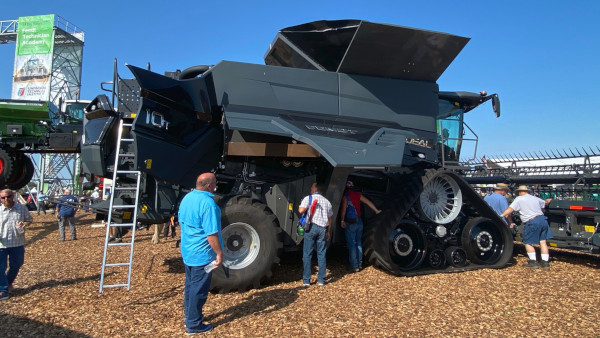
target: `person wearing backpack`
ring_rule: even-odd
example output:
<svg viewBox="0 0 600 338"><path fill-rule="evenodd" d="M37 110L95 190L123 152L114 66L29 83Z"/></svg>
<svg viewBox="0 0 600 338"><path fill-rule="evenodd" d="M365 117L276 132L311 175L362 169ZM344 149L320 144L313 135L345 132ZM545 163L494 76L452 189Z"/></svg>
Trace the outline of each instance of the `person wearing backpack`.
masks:
<svg viewBox="0 0 600 338"><path fill-rule="evenodd" d="M361 218L360 205L361 202L368 206L377 214L381 213L370 200L360 193L351 190L354 186L353 181L347 181L345 190L342 198L341 219L341 226L345 231L347 245L349 253L349 258L350 270L354 272L360 271L363 256L362 243L363 223Z"/></svg>
<svg viewBox="0 0 600 338"><path fill-rule="evenodd" d="M303 286L306 287L310 286L310 281L312 273L312 260L313 250L316 245L318 265L317 282L319 286L325 286L326 268L326 257L327 241L329 240L331 231L331 219L333 212L331 203L321 194L324 190L322 185L315 182L311 187L311 195L303 198L298 209L299 214L306 212L310 213L307 220L310 224L304 235L303 252ZM309 199L313 201L309 206Z"/></svg>

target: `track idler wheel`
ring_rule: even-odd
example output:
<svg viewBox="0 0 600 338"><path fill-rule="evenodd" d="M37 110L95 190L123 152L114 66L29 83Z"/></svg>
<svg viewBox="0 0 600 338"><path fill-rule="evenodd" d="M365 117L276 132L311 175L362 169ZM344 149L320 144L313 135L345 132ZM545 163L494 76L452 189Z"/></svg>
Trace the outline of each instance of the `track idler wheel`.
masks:
<svg viewBox="0 0 600 338"><path fill-rule="evenodd" d="M513 252L508 252L507 248L512 249L512 236L507 227L503 224L498 224L487 218L483 217L471 219L464 227L461 238L462 242L462 246L465 250L469 259L476 264L489 265L498 263L505 264L510 258Z"/></svg>
<svg viewBox="0 0 600 338"><path fill-rule="evenodd" d="M443 269L446 265L446 257L444 253L445 252L440 249L434 249L429 253L428 258L429 264L432 268L437 269Z"/></svg>
<svg viewBox="0 0 600 338"><path fill-rule="evenodd" d="M463 248L455 246L451 246L447 248L444 251L447 262L454 267L465 267L468 263L466 251Z"/></svg>

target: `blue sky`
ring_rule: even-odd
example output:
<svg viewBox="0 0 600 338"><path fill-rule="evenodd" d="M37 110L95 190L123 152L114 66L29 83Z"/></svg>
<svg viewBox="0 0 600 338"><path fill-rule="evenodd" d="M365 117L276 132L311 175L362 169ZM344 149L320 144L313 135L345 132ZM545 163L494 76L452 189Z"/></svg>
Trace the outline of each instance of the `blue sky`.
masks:
<svg viewBox="0 0 600 338"><path fill-rule="evenodd" d="M112 80L113 59L117 58L122 78L132 77L124 67L125 63L143 67L150 61L152 70L161 73L200 64L214 64L222 60L240 61L262 64L265 52L279 29L321 19L360 19L438 31L469 37L470 41L438 81L441 90L487 91L500 94L502 116L496 120L488 103L467 114L466 121L479 137L477 157L568 148L596 147L600 145L597 99L600 85L600 19L600 1L400 1L323 1L150 1L30 1L23 0L2 3L0 20L13 20L21 16L57 14L85 30L85 40L81 98L90 99L101 93L100 82ZM0 45L0 98L10 98L14 56L14 45Z"/></svg>

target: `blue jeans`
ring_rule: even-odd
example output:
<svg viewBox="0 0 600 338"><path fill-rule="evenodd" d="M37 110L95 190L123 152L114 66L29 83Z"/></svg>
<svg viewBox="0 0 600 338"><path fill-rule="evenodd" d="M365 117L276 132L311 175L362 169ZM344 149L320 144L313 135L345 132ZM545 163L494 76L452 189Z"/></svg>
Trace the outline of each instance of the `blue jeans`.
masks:
<svg viewBox="0 0 600 338"><path fill-rule="evenodd" d="M326 275L326 256L327 243L326 238L327 228L325 228L312 223L310 230L304 234L303 255L303 282L307 284L310 283L312 272L312 260L313 250L316 244L317 251L318 267L317 281L324 284Z"/></svg>
<svg viewBox="0 0 600 338"><path fill-rule="evenodd" d="M362 259L363 255L362 244L363 222L359 217L357 222L352 224L346 223L345 233L347 245L349 253L349 262L351 268L356 268L362 266Z"/></svg>
<svg viewBox="0 0 600 338"><path fill-rule="evenodd" d="M25 251L24 246L17 246L19 247L4 248L0 249L0 291L4 294L8 294L8 286L13 283L17 276L20 268L23 264L24 260L24 255ZM8 273L6 273L7 265L7 259L8 257L9 268Z"/></svg>
<svg viewBox="0 0 600 338"><path fill-rule="evenodd" d="M212 273L206 273L203 266L191 266L185 265L185 276L184 299L184 307L185 323L188 330L197 330L201 328L203 319L202 308L206 301L210 287Z"/></svg>

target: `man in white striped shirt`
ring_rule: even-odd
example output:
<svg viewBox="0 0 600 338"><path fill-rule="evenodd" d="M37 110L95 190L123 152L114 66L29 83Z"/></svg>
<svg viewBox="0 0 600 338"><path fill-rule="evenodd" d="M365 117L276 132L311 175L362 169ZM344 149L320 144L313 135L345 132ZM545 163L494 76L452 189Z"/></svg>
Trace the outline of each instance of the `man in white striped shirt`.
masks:
<svg viewBox="0 0 600 338"><path fill-rule="evenodd" d="M317 278L318 285L322 287L325 283L326 271L326 258L325 258L327 243L330 237L331 227L331 218L333 214L331 203L320 193L324 190L321 184L314 183L311 187L311 192L312 200L317 202L316 206L312 215L309 214L311 226L309 230L305 232L304 236L303 253L303 286L309 286L312 273L312 256L315 244L317 248L318 271ZM298 211L301 215L305 212L310 212L309 196L305 196L299 207Z"/></svg>
<svg viewBox="0 0 600 338"><path fill-rule="evenodd" d="M28 210L24 205L14 202L14 192L9 189L5 189L0 192L0 236L0 300L4 300L9 298L9 289L12 289L12 285L24 261L24 249L25 241L24 228L32 222L33 220ZM7 265L7 259L10 267L6 274Z"/></svg>

